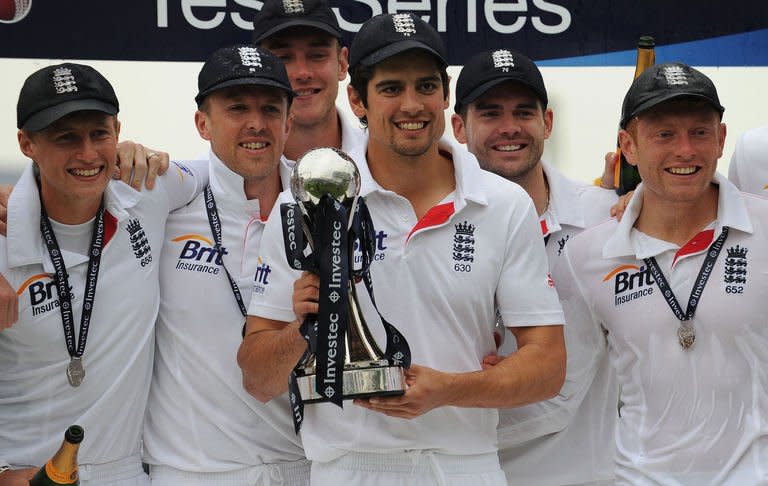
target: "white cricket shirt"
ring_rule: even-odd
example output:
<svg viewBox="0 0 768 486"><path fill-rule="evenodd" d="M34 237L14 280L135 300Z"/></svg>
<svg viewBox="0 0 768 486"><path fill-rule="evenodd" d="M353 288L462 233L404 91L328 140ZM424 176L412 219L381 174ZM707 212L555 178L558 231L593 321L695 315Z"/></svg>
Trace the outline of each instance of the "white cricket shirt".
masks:
<svg viewBox="0 0 768 486"><path fill-rule="evenodd" d="M70 386L65 375L70 359L65 342L57 290L52 278L54 269L40 233L40 201L31 163L14 188L8 206L8 237L0 239L0 270L19 295L19 321L0 335L0 457L15 466L39 466L45 463L60 446L65 429L74 423L83 426L86 434L78 455L80 464L103 464L139 454L143 418L149 388L154 350L154 326L159 304L159 260L165 224L169 211L188 203L207 181L205 173L193 173L186 166L173 164L165 176L158 177L155 190L138 192L119 181L110 181L105 192L105 235L92 316L83 357L86 378L78 388ZM83 296L88 259L86 246L80 252L62 251L72 290L75 336L79 335Z"/></svg>
<svg viewBox="0 0 768 486"><path fill-rule="evenodd" d="M494 349L495 303L510 326L561 324L565 322L548 271L532 201L520 187L479 168L475 159L459 145L442 139L440 149L453 158L457 189L418 221L408 200L382 188L372 179L364 157L356 154L362 180L361 194L366 196L377 235L375 259L371 269L376 299L382 314L404 334L412 350L413 362L449 372L479 371L482 358ZM306 406L302 437L308 459L327 462L349 451L374 452L429 450L447 454L478 454L496 451L496 409L441 407L413 420L396 419L346 403L343 410L328 403ZM266 227L261 250L262 259L273 268L271 283L254 292L248 313L287 322L295 319L291 299L296 272L287 266L279 218L271 217ZM364 313L379 343L384 343L383 333L369 309ZM360 286L357 294L365 294L364 286Z"/></svg>
<svg viewBox="0 0 768 486"><path fill-rule="evenodd" d="M147 410L144 440L146 462L192 472L226 472L266 463L298 460L304 457L299 438L294 431L287 397L281 396L264 405L248 394L242 386L242 375L236 361L244 319L238 306L225 271L225 267L236 282L247 308L253 287L269 281L269 267L258 260L258 250L264 224L260 217L259 201L246 199L243 178L229 169L215 154L210 152L209 177L222 228L223 257L216 252L205 206L205 196L202 192L192 203L171 213L167 222L161 264L161 302L157 326L156 359ZM283 187L289 187L290 168L284 158L279 166Z"/></svg>
<svg viewBox="0 0 768 486"><path fill-rule="evenodd" d="M620 484L702 484L755 485L768 481L768 341L765 311L768 298L768 256L765 251L768 228L768 200L740 193L722 175L716 175L715 183L719 184L718 220L682 247L648 236L633 228L642 204L643 185L638 188L620 224L612 221L586 231L569 242L558 288L565 308L606 328L610 357L618 377L623 405L617 427L617 477ZM719 236L724 225L731 229L700 298L692 323L697 336L693 347L685 351L677 341L678 322L642 259L654 256L682 308L686 308L695 281L713 239Z"/></svg>
<svg viewBox="0 0 768 486"><path fill-rule="evenodd" d="M730 161L728 179L742 191L768 197L768 125L761 127L750 130L744 133L737 143Z"/></svg>
<svg viewBox="0 0 768 486"><path fill-rule="evenodd" d="M614 424L617 413L618 391L615 376L611 371L604 334L600 328L583 319L572 320L564 306L566 322L565 334L568 357L565 383L557 396L551 399L526 406L499 410L499 445L501 462L507 477L522 484L551 485L575 484L599 480L610 480L613 476ZM567 242L586 228L610 219L610 209L617 199L615 192L590 185L578 183L566 177L549 164L542 162L550 190L549 208L540 218L541 232L546 239L547 255L551 271L563 256ZM500 354L506 356L517 349L514 337L508 330ZM553 275L557 288L558 278L556 271Z"/></svg>

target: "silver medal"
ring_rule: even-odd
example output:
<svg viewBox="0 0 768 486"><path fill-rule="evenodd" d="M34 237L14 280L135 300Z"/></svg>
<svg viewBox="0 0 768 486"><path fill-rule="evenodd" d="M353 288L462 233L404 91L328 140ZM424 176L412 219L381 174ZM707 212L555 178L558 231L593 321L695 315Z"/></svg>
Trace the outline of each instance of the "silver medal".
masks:
<svg viewBox="0 0 768 486"><path fill-rule="evenodd" d="M70 362L67 368L67 378L69 383L72 387L76 387L80 386L83 381L85 375L85 371L83 365L81 357L72 357Z"/></svg>
<svg viewBox="0 0 768 486"><path fill-rule="evenodd" d="M693 346L695 339L695 332L693 328L690 324L686 324L681 322L681 324L678 328L677 333L680 344L682 348L687 350Z"/></svg>

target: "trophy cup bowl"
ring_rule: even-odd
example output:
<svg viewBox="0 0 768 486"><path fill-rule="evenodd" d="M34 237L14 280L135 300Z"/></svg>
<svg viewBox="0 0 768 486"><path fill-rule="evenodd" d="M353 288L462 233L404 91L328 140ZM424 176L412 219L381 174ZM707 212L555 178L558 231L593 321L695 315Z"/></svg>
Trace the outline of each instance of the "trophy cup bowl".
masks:
<svg viewBox="0 0 768 486"><path fill-rule="evenodd" d="M297 162L291 175L291 189L302 217L302 230L312 250L317 252L316 243L312 238L316 211L322 197L327 194L348 210L349 218L347 229L351 226L358 199L360 184L360 176L356 164L347 154L334 148L318 148L307 152ZM372 335L365 321L358 302L354 277L350 275L347 291L348 301L347 309L348 315L347 333L344 337L345 347L343 374L343 399L388 395L402 395L406 388L403 366L391 365ZM294 370L302 400L306 403L326 401L326 397L316 390L316 366L317 356L313 355ZM354 258L354 242L350 238L345 243L348 249L348 270L352 273Z"/></svg>

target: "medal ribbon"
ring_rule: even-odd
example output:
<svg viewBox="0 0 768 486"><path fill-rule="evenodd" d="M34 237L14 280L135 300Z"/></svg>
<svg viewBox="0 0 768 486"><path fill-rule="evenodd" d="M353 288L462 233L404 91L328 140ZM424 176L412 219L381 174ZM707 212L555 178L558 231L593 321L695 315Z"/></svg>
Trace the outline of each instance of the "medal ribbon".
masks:
<svg viewBox="0 0 768 486"><path fill-rule="evenodd" d="M709 248L692 290L685 313L684 314L681 307L654 257L644 259L658 287L675 316L682 322L688 321L693 318L701 296L728 235L729 228L726 225L719 236L712 244Z"/></svg>
<svg viewBox="0 0 768 486"><path fill-rule="evenodd" d="M215 249L221 261L237 304L243 316L247 316L247 312L241 292L237 284L226 267L223 260L222 241L221 222L219 217L215 200L210 185L206 185L204 190L205 200L205 204L209 223L214 241Z"/></svg>
<svg viewBox="0 0 768 486"><path fill-rule="evenodd" d="M79 334L76 343L74 332L74 322L68 275L63 258L43 202L41 197L41 211L40 226L41 234L55 271L55 280L59 298L59 306L67 349L71 358L82 358L86 343L94 301L104 237L104 224L103 220L104 204L102 200L96 216L89 252L89 260L86 278Z"/></svg>

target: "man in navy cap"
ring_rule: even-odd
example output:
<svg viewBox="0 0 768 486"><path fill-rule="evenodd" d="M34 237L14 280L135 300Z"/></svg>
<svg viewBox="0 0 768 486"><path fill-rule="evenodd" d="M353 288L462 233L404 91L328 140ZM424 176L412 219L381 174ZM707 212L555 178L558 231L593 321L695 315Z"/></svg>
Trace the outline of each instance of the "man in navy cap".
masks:
<svg viewBox="0 0 768 486"><path fill-rule="evenodd" d="M145 460L149 463L153 486L228 484L232 485L309 484L309 466L293 427L287 396L278 397L268 404L262 404L244 390L236 358L252 287L269 282L269 266L258 260L263 229L280 191L287 187L291 167L282 155L291 127L290 108L295 96L282 62L268 51L249 45L236 45L215 51L202 67L198 79L196 123L200 136L211 143L208 164L210 184L193 202L169 215L160 266L161 303L157 325L156 360L147 410L144 440Z"/></svg>
<svg viewBox="0 0 768 486"><path fill-rule="evenodd" d="M542 160L545 142L553 131L554 114L548 103L547 92L541 72L531 59L511 49L494 49L475 54L465 64L456 83L457 96L452 119L454 134L477 158L480 166L520 185L533 198L551 270L562 257L568 241L586 228L607 220L610 206L617 200L614 192L568 179L550 164ZM568 364L565 384L555 398L528 406L500 410L499 433L499 455L509 482L542 485L613 484L613 425L616 419L618 389L609 365L605 337L600 327L578 320L571 322L567 313L565 330ZM516 349L515 339L508 332L500 352L486 358L485 363L490 365Z"/></svg>
<svg viewBox="0 0 768 486"><path fill-rule="evenodd" d="M637 166L642 179L619 223L612 221L587 230L569 241L557 290L573 314L602 327L607 334L609 353L621 389L621 417L617 423L615 468L618 484L761 484L768 481L768 402L765 397L768 332L765 321L768 258L763 250L768 224L768 203L761 198L743 194L715 170L725 142L726 127L722 120L724 110L713 82L699 71L680 62L650 67L635 80L624 98L619 136L621 149L630 163Z"/></svg>
<svg viewBox="0 0 768 486"><path fill-rule="evenodd" d="M318 147L335 147L350 153L365 145L366 136L351 117L343 115L336 105L339 83L346 78L348 65L348 48L342 45L342 34L337 18L326 0L265 0L261 9L254 17L253 43L273 52L284 62L296 97L292 105L293 123L292 130L285 147L285 154L288 159L295 160L310 149Z"/></svg>
<svg viewBox="0 0 768 486"><path fill-rule="evenodd" d="M521 188L481 169L463 148L443 137L449 89L444 46L436 30L413 14L378 15L364 24L351 46L349 99L354 113L367 128L369 139L364 151L351 154L359 166L364 194L377 230L385 233L386 241L371 267L377 303L383 315L403 332L411 347L414 363L406 373L408 388L403 396L358 400L342 409L327 403L308 405L301 435L307 455L312 461L312 484L398 485L403 484L506 485L496 454L496 407L523 405L552 396L562 385L565 361L562 332L563 316L548 273L532 202ZM288 267L281 239L264 240L260 254L272 267L272 282L252 298L244 343L238 356L246 381L262 399L285 391L289 372L307 345L297 328L306 313L317 313L317 277L309 273L296 283L296 306L292 300L295 272ZM520 350L491 369L480 371L481 358L495 348L492 334L497 306L520 342Z"/></svg>
<svg viewBox="0 0 768 486"><path fill-rule="evenodd" d="M0 270L18 296L19 321L0 332L0 467L0 484L22 484L57 451L65 428L75 423L84 427L88 437L79 449L81 485L145 485L149 480L141 467L141 433L154 353L154 324L159 303L158 256L168 212L188 203L202 188L204 177L197 177L190 168L176 163L170 174L157 179L157 189L141 193L112 178L117 163L118 119L119 104L111 84L91 66L69 63L45 67L29 76L21 89L17 107L18 142L22 153L31 160L9 199L7 237L0 238Z"/></svg>

